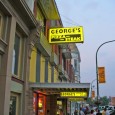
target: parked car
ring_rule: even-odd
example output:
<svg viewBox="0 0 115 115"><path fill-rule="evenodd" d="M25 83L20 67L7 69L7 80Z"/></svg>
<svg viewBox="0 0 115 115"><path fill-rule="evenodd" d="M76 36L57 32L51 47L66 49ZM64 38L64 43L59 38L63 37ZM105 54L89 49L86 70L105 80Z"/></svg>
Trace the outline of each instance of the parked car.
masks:
<svg viewBox="0 0 115 115"><path fill-rule="evenodd" d="M110 106L106 109L108 110L110 114L113 114L115 110L114 107L115 106Z"/></svg>
<svg viewBox="0 0 115 115"><path fill-rule="evenodd" d="M109 105L105 105L105 108L108 109Z"/></svg>
<svg viewBox="0 0 115 115"><path fill-rule="evenodd" d="M115 110L111 110L113 111L110 111L110 115L115 115Z"/></svg>
<svg viewBox="0 0 115 115"><path fill-rule="evenodd" d="M115 107L114 105L114 109L115 111Z"/></svg>
<svg viewBox="0 0 115 115"><path fill-rule="evenodd" d="M105 107L106 106L99 106L100 113L102 113Z"/></svg>
<svg viewBox="0 0 115 115"><path fill-rule="evenodd" d="M115 110L114 106L110 106L106 109L109 110Z"/></svg>

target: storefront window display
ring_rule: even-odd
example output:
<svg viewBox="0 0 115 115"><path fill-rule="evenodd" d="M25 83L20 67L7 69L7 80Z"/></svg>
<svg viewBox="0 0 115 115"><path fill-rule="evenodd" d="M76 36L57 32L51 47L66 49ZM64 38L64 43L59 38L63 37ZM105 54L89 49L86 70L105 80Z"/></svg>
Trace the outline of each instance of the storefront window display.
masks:
<svg viewBox="0 0 115 115"><path fill-rule="evenodd" d="M37 106L36 102L37 104L37 93L34 93L33 96L34 96L33 99L33 111L36 113L37 108L36 104Z"/></svg>
<svg viewBox="0 0 115 115"><path fill-rule="evenodd" d="M45 112L46 99L46 96L41 94L35 93L34 92L33 103L33 109L36 114L41 115L45 115L46 110Z"/></svg>
<svg viewBox="0 0 115 115"><path fill-rule="evenodd" d="M61 101L57 101L57 115L61 114L60 113L61 108L62 110L62 101L60 100Z"/></svg>
<svg viewBox="0 0 115 115"><path fill-rule="evenodd" d="M15 96L11 96L10 101L10 106L9 115L16 115L16 97Z"/></svg>
<svg viewBox="0 0 115 115"><path fill-rule="evenodd" d="M38 102L38 115L44 115L45 113L45 106L46 102L45 104L46 100L45 102L46 99L44 95L40 94L39 93Z"/></svg>

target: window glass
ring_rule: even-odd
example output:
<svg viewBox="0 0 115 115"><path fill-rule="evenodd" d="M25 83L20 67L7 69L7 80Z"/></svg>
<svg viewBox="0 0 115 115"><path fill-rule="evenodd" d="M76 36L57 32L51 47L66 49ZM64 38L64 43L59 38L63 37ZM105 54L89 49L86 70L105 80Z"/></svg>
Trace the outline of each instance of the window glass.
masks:
<svg viewBox="0 0 115 115"><path fill-rule="evenodd" d="M21 37L19 33L16 33L15 35L15 39L13 52L12 67L12 74L16 75L16 78L17 76L20 80L21 79L23 78L22 74L23 76L24 66L24 48L25 50L24 45L24 38L23 40L22 35Z"/></svg>
<svg viewBox="0 0 115 115"><path fill-rule="evenodd" d="M54 66L51 66L51 82L54 82Z"/></svg>
<svg viewBox="0 0 115 115"><path fill-rule="evenodd" d="M0 11L0 39L4 39L6 30L7 26L6 28L7 25L6 22L7 24L6 20L6 16Z"/></svg>
<svg viewBox="0 0 115 115"><path fill-rule="evenodd" d="M3 26L3 17L0 11L0 40L2 38L2 34Z"/></svg>
<svg viewBox="0 0 115 115"><path fill-rule="evenodd" d="M55 27L56 25L56 20L51 20L51 27Z"/></svg>
<svg viewBox="0 0 115 115"><path fill-rule="evenodd" d="M11 96L10 99L10 106L9 115L16 115L16 97L15 96Z"/></svg>
<svg viewBox="0 0 115 115"><path fill-rule="evenodd" d="M38 104L38 115L45 115L45 107L46 99L44 95L40 94L39 93Z"/></svg>
<svg viewBox="0 0 115 115"><path fill-rule="evenodd" d="M20 103L21 105L20 100L20 95L16 93L11 93L10 100L9 113L9 115L20 115L20 113L21 113L19 109L20 109Z"/></svg>
<svg viewBox="0 0 115 115"><path fill-rule="evenodd" d="M46 24L46 20L39 8L37 6L37 20L40 21L40 24L42 32L46 33L45 32Z"/></svg>
<svg viewBox="0 0 115 115"><path fill-rule="evenodd" d="M13 74L18 75L18 65L19 53L20 39L18 35L16 33L15 38L15 42L13 52L13 58L12 71Z"/></svg>
<svg viewBox="0 0 115 115"><path fill-rule="evenodd" d="M45 59L45 82L48 82L48 61L49 60Z"/></svg>
<svg viewBox="0 0 115 115"><path fill-rule="evenodd" d="M0 16L0 38L1 36L1 30L2 18L0 14Z"/></svg>
<svg viewBox="0 0 115 115"><path fill-rule="evenodd" d="M7 27L11 27L9 25L11 18L9 16L5 15L0 11L0 39L3 39L5 42L7 38L6 39L9 28Z"/></svg>
<svg viewBox="0 0 115 115"><path fill-rule="evenodd" d="M78 60L74 59L74 66L76 72L77 70L77 61Z"/></svg>
<svg viewBox="0 0 115 115"><path fill-rule="evenodd" d="M2 56L0 54L0 71L1 69L1 64Z"/></svg>
<svg viewBox="0 0 115 115"><path fill-rule="evenodd" d="M36 82L40 82L40 65L41 53L39 52L37 52L37 59L36 63L37 61L36 66Z"/></svg>
<svg viewBox="0 0 115 115"><path fill-rule="evenodd" d="M38 108L37 109L38 106L37 101L38 103L37 98L37 93L33 93L33 110L35 114L38 112L36 112Z"/></svg>
<svg viewBox="0 0 115 115"><path fill-rule="evenodd" d="M60 109L62 109L62 102L63 101L59 100L57 102L57 115L61 114L60 113Z"/></svg>

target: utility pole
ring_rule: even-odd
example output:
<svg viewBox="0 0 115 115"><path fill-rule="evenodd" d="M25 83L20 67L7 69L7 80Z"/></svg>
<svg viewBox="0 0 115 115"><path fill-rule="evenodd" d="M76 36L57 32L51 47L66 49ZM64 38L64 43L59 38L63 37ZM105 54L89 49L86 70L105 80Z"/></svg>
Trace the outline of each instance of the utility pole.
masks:
<svg viewBox="0 0 115 115"><path fill-rule="evenodd" d="M91 83L91 97L92 95L92 89L93 85L92 87L93 82L97 80L98 79L94 79Z"/></svg>
<svg viewBox="0 0 115 115"><path fill-rule="evenodd" d="M97 55L99 50L103 45L111 42L115 42L115 40L110 40L112 41L108 41L101 44L98 48L96 52L96 73L97 85L97 102L96 103L99 108L100 101L99 103L99 88L98 75L98 64Z"/></svg>

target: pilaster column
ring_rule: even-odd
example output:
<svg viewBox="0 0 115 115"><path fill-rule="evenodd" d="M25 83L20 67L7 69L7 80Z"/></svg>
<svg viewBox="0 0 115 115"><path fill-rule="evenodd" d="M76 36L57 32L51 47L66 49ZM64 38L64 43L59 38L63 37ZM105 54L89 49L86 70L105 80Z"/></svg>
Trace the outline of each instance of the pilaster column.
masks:
<svg viewBox="0 0 115 115"><path fill-rule="evenodd" d="M8 30L9 28L7 35L5 36L9 36L7 38L7 48L6 46L4 54L2 54L1 61L0 78L0 115L9 115L9 111L10 99L11 83L12 69L13 50L14 44L15 33L16 25L16 21L14 17L12 17L10 22L9 26L7 25Z"/></svg>

